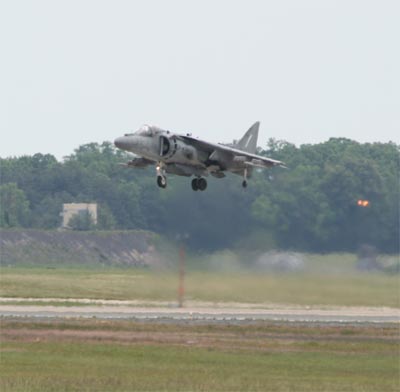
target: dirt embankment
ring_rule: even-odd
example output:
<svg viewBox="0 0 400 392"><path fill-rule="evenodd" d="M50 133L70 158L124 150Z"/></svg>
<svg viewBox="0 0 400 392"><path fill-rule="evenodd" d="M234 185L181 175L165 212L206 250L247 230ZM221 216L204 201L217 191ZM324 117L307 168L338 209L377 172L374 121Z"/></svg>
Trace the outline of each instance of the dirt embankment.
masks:
<svg viewBox="0 0 400 392"><path fill-rule="evenodd" d="M153 265L159 263L159 257L153 244L156 234L142 231L84 232L59 231L24 230L0 230L0 260L2 265L12 265L18 263L50 264L57 263L89 264L96 263L111 265L129 265L142 266Z"/></svg>

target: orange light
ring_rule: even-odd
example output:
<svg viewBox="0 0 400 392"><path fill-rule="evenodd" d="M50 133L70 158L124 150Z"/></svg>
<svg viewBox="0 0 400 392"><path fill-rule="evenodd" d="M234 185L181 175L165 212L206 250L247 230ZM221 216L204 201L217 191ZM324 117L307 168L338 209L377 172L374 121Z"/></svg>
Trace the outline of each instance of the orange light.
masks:
<svg viewBox="0 0 400 392"><path fill-rule="evenodd" d="M357 205L363 207L368 207L370 203L369 202L368 200L363 200L359 199L357 202Z"/></svg>

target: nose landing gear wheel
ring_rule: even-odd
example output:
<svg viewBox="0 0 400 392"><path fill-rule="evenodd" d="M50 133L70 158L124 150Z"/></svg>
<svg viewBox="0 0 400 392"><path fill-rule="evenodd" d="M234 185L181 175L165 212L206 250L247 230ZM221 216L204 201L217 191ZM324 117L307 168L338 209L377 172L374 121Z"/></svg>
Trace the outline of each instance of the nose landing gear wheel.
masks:
<svg viewBox="0 0 400 392"><path fill-rule="evenodd" d="M245 179L242 183L242 187L245 188L247 187L247 182Z"/></svg>
<svg viewBox="0 0 400 392"><path fill-rule="evenodd" d="M157 185L161 188L166 188L167 184L166 178L163 176L157 176Z"/></svg>

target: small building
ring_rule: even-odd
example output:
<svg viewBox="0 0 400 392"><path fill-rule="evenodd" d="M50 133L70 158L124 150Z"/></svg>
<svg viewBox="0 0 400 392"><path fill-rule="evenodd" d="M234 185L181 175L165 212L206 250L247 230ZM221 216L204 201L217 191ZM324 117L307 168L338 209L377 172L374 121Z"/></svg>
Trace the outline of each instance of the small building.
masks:
<svg viewBox="0 0 400 392"><path fill-rule="evenodd" d="M71 218L77 214L84 214L89 213L95 225L97 224L97 203L64 203L62 213L61 212L62 218L62 228L69 228L69 222Z"/></svg>

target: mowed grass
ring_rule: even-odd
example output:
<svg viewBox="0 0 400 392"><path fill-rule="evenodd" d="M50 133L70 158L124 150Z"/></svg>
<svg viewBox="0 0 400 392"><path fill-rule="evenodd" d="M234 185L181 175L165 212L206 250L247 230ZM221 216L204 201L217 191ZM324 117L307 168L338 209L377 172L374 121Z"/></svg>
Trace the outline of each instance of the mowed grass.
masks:
<svg viewBox="0 0 400 392"><path fill-rule="evenodd" d="M399 385L398 330L394 327L346 327L286 326L266 324L241 326L209 325L198 326L180 325L144 324L130 322L76 321L40 325L26 322L10 322L2 320L0 375L0 391L9 391L189 391L399 391Z"/></svg>
<svg viewBox="0 0 400 392"><path fill-rule="evenodd" d="M229 272L188 270L185 277L185 298L191 300L218 302L274 303L306 305L382 306L400 307L399 275L390 275L378 272L368 273L353 271L342 273L329 273L304 271L299 273L274 273L242 271ZM52 298L74 298L164 301L176 301L178 286L178 272L173 270L155 271L144 269L75 267L61 268L28 267L1 267L0 272L0 297Z"/></svg>

